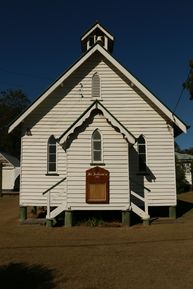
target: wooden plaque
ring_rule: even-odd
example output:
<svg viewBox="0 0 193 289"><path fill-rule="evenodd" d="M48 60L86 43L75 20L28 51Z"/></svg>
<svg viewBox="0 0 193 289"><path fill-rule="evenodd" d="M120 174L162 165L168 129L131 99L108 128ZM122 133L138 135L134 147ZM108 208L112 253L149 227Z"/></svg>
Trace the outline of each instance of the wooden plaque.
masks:
<svg viewBox="0 0 193 289"><path fill-rule="evenodd" d="M86 171L86 202L89 203L109 203L109 172L106 170L102 168L98 167L95 167Z"/></svg>

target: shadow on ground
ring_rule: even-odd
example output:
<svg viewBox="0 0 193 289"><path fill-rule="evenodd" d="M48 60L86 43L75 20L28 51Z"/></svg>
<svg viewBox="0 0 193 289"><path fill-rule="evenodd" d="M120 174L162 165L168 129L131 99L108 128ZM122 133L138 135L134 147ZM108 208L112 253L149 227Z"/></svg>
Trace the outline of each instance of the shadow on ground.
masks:
<svg viewBox="0 0 193 289"><path fill-rule="evenodd" d="M39 265L29 265L22 263L11 263L7 265L0 266L0 287L3 289L53 289L54 287L53 276L53 270L47 268Z"/></svg>
<svg viewBox="0 0 193 289"><path fill-rule="evenodd" d="M178 200L177 205L177 218L181 217L188 212L192 210L192 216L193 214L193 203L181 200Z"/></svg>

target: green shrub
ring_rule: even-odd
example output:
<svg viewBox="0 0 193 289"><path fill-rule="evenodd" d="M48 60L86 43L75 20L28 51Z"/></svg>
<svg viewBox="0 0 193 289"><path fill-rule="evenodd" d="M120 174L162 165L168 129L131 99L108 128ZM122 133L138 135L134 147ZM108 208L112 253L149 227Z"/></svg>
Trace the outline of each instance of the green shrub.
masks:
<svg viewBox="0 0 193 289"><path fill-rule="evenodd" d="M100 218L99 218L94 217L90 218L86 221L86 225L89 226L93 227L100 226L104 225L104 221Z"/></svg>
<svg viewBox="0 0 193 289"><path fill-rule="evenodd" d="M183 165L178 162L176 158L176 181L177 193L182 193L187 191L189 187L189 185L185 178L185 171Z"/></svg>

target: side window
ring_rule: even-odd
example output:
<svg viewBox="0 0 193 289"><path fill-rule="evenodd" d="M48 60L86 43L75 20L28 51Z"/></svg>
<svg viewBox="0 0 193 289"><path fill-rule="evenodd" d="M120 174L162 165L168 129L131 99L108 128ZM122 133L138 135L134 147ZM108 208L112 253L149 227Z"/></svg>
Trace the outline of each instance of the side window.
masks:
<svg viewBox="0 0 193 289"><path fill-rule="evenodd" d="M47 150L48 148L47 164L47 169L48 173L56 172L56 141L54 137L55 136L51 136L48 140L48 146Z"/></svg>
<svg viewBox="0 0 193 289"><path fill-rule="evenodd" d="M98 129L94 131L92 135L91 146L92 144L92 162L102 162L102 139L101 134Z"/></svg>
<svg viewBox="0 0 193 289"><path fill-rule="evenodd" d="M92 78L92 97L95 98L99 98L100 96L100 78L98 74L99 73L95 73Z"/></svg>
<svg viewBox="0 0 193 289"><path fill-rule="evenodd" d="M138 166L139 172L146 172L146 145L145 138L141 135L138 139Z"/></svg>

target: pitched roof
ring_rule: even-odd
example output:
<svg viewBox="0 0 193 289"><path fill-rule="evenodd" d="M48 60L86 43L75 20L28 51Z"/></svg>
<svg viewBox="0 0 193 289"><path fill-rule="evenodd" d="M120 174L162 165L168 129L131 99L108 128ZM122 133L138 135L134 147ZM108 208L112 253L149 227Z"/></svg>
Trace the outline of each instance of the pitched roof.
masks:
<svg viewBox="0 0 193 289"><path fill-rule="evenodd" d="M99 29L105 34L112 40L114 40L114 36L109 32L100 24L98 22L96 23L81 36L81 41L83 40L91 33L96 29L98 28Z"/></svg>
<svg viewBox="0 0 193 289"><path fill-rule="evenodd" d="M4 162L8 163L7 162L14 166L15 167L19 167L20 165L20 161L15 157L9 154L2 152L0 152L0 156L2 163Z"/></svg>
<svg viewBox="0 0 193 289"><path fill-rule="evenodd" d="M77 69L88 59L93 56L97 51L105 58L128 79L128 81L145 95L164 115L173 123L175 128L176 128L177 134L187 131L187 125L182 121L166 106L152 93L135 77L127 70L114 58L102 47L98 43L89 50L80 58L62 75L38 98L20 115L18 117L10 126L8 131L9 133L14 130L14 128L18 126L31 112L35 110L40 103L41 103L59 86Z"/></svg>
<svg viewBox="0 0 193 289"><path fill-rule="evenodd" d="M181 153L175 152L176 157L177 155L178 160L185 161L189 161L187 160L192 161L193 159L193 155Z"/></svg>
<svg viewBox="0 0 193 289"><path fill-rule="evenodd" d="M78 127L82 125L84 121L86 121L90 116L93 110L94 111L96 109L100 111L101 111L104 116L112 125L114 127L118 128L120 132L128 141L129 143L134 144L136 141L136 139L131 132L128 131L126 127L117 120L110 112L110 111L105 108L105 107L100 101L96 100L83 112L83 114L64 132L58 139L59 142L62 143L66 140L69 135L73 134L74 130Z"/></svg>

